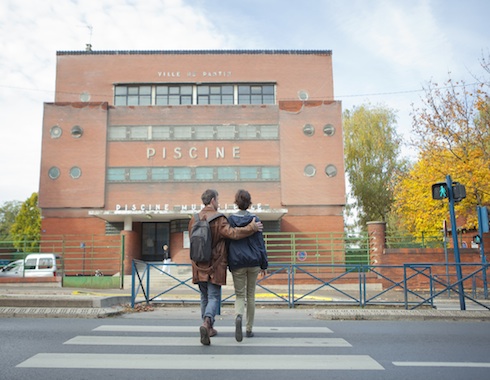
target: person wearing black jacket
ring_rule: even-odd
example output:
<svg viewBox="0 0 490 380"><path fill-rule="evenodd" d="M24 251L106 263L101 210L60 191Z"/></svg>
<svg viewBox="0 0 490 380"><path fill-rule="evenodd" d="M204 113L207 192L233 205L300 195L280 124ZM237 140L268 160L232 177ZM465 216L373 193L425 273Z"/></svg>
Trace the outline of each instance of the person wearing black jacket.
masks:
<svg viewBox="0 0 490 380"><path fill-rule="evenodd" d="M236 299L235 304L235 337L238 342L243 340L242 320L246 305L246 337L254 337L253 326L255 314L255 301L256 281L260 271L264 275L268 265L268 259L262 232L258 231L246 238L238 240L229 240L228 255L228 265L233 278ZM235 196L235 202L239 209L238 212L229 216L229 224L233 227L242 227L247 225L255 219L259 221L257 216L247 211L251 204L251 196L248 191L240 189Z"/></svg>

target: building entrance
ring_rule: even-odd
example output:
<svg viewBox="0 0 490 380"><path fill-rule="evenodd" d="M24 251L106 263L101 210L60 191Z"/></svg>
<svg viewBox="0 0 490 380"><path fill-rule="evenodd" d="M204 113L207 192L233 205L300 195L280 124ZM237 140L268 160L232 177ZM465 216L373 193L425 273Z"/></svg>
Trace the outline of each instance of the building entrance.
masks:
<svg viewBox="0 0 490 380"><path fill-rule="evenodd" d="M142 223L142 261L163 261L163 245L166 244L169 246L170 253L171 251L169 235L170 237L170 223Z"/></svg>

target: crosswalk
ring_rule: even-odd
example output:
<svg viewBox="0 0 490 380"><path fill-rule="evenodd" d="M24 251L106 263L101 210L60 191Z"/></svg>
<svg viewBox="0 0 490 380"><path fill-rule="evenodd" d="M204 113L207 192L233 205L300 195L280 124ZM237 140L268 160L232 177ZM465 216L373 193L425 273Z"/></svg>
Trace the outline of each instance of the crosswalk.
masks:
<svg viewBox="0 0 490 380"><path fill-rule="evenodd" d="M62 344L73 348L80 347L80 352L48 353L39 353L18 364L19 368L144 369L159 369L270 370L384 370L383 366L368 355L342 355L332 354L335 348L349 349L353 346L343 338L332 337L333 331L326 327L302 327L294 326L288 327L260 326L254 327L255 337L251 339L245 339L239 343L234 339L234 326L220 326L218 337L213 338L210 347L201 346L198 339L195 326L129 325L117 325L103 324L93 329L91 334L75 336ZM132 347L132 353L102 352L95 352L99 346L118 347ZM198 347L197 351L189 348L190 353L182 354L173 353L172 347ZM255 354L261 347L269 349L274 348L271 354ZM147 353L142 352L145 346L162 347ZM294 349L294 355L289 351L280 352L287 348ZM81 348L87 346L95 348L89 351ZM238 352L233 351L233 347L239 348ZM214 352L208 353L211 346Z"/></svg>

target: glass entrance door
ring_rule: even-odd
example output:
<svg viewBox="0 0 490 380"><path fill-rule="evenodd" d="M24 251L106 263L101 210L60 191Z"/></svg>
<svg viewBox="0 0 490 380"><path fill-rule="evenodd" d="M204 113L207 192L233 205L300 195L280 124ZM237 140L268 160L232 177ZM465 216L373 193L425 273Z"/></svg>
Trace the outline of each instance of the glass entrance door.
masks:
<svg viewBox="0 0 490 380"><path fill-rule="evenodd" d="M170 227L170 223L142 223L142 261L163 261L163 245L165 244L169 245L169 249L172 250L169 243Z"/></svg>

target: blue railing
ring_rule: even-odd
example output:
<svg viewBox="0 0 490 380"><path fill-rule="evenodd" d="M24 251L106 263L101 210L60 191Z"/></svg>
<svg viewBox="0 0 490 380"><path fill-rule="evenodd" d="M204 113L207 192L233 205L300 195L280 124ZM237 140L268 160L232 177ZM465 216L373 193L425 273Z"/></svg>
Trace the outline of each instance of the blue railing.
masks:
<svg viewBox="0 0 490 380"><path fill-rule="evenodd" d="M296 306L309 304L330 306L337 305L349 305L363 308L376 305L389 305L406 309L414 309L422 306L433 307L435 298L458 296L486 309L490 309L487 305L477 299L480 292L480 299L488 299L486 273L489 264L460 264L464 273L462 279L457 279L455 273L455 264L423 263L401 265L284 264L270 264L267 275L257 280L256 302L282 305L292 308ZM192 281L192 264L166 264L166 269L161 262L146 262L134 260L132 264L132 281L131 304L133 308L137 302L156 303L198 303L200 298L199 288ZM234 303L234 290L232 285L222 286L222 303ZM470 290L461 295L459 291L460 282ZM445 279L440 276L444 271L448 274Z"/></svg>

